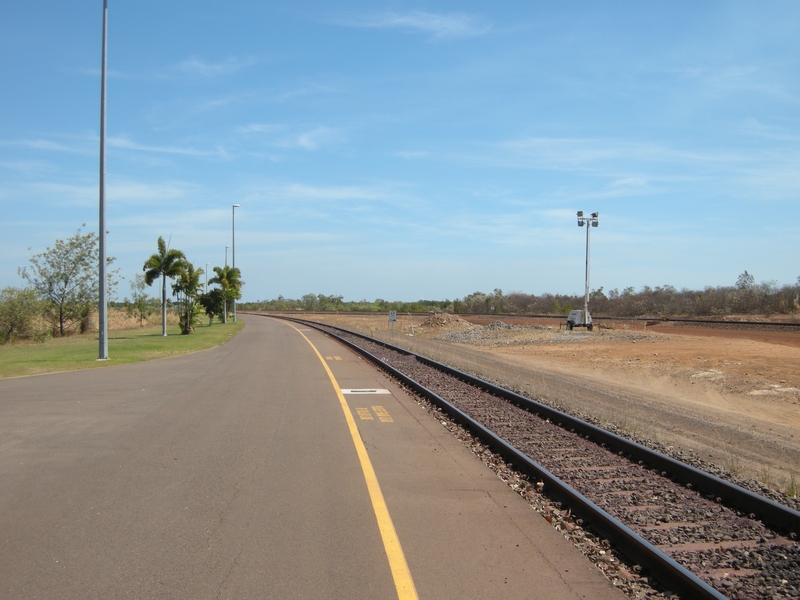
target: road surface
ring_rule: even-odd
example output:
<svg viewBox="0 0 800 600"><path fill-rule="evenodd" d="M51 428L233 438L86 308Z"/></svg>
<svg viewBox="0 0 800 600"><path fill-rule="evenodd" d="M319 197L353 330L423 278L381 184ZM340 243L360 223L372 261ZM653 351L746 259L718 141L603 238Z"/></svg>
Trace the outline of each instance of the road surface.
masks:
<svg viewBox="0 0 800 600"><path fill-rule="evenodd" d="M4 598L276 598L367 598L624 598L601 573L402 390L354 354L318 332L270 318L244 315L245 329L226 345L191 355L131 365L0 381L0 596Z"/></svg>

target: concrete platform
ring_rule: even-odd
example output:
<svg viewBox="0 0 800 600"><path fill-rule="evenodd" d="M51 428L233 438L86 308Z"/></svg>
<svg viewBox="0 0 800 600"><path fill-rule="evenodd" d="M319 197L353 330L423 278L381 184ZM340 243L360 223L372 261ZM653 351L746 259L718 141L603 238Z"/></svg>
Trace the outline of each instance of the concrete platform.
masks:
<svg viewBox="0 0 800 600"><path fill-rule="evenodd" d="M343 396L370 461L418 598L624 598L583 556L398 387L356 355L321 334L272 319L245 315L246 329L225 346L197 354L136 365L0 381L0 598L398 598L398 592L365 477L341 402L340 390L385 390L389 393L348 393ZM335 388L322 362L337 381Z"/></svg>

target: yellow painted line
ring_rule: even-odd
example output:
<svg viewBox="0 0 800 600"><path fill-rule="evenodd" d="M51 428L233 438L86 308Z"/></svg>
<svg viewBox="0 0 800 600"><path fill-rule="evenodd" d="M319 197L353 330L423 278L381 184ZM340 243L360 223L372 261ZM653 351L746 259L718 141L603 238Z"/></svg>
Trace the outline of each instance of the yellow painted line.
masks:
<svg viewBox="0 0 800 600"><path fill-rule="evenodd" d="M339 361L340 361L343 359L339 356L333 356L334 360Z"/></svg>
<svg viewBox="0 0 800 600"><path fill-rule="evenodd" d="M392 417L391 417L386 409L382 406L372 406L373 410L378 417L381 422L394 422Z"/></svg>
<svg viewBox="0 0 800 600"><path fill-rule="evenodd" d="M325 359L328 360L333 360L333 357L331 356L325 356Z"/></svg>
<svg viewBox="0 0 800 600"><path fill-rule="evenodd" d="M286 323L297 331L310 345L318 357L327 373L337 395L347 423L362 469L389 563L399 600L419 600L414 583L375 473L369 457L348 404L333 374L323 357L311 341L297 328L290 323Z"/></svg>
<svg viewBox="0 0 800 600"><path fill-rule="evenodd" d="M368 408L357 408L355 409L361 420L374 420Z"/></svg>

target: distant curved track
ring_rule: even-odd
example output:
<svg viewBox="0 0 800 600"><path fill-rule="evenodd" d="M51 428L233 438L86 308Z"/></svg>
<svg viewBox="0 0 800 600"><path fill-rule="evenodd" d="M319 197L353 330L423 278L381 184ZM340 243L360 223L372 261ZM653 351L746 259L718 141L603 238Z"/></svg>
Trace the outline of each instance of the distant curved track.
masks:
<svg viewBox="0 0 800 600"><path fill-rule="evenodd" d="M596 315L592 314L592 318L599 323L606 321L647 323L648 326L671 323L689 327L696 326L727 328L765 330L780 330L800 332L800 321L769 321L747 320L738 321L719 319L655 317L649 316L633 317ZM533 320L543 320L566 323L566 317L552 314L520 314L500 313L492 314L470 313L460 313L456 315L465 320L476 323L488 323L498 319L510 324L516 320L523 322ZM304 311L297 312L291 311L291 316L287 312L277 311L260 312L248 311L263 316L275 316L293 319L299 314L306 318L312 318L316 314L331 314L330 312ZM338 315L361 316L374 316L378 313L365 311L335 311ZM424 318L430 316L430 312L397 312L398 317L420 317Z"/></svg>
<svg viewBox="0 0 800 600"><path fill-rule="evenodd" d="M613 543L617 549L642 566L665 587L688 598L742 599L800 598L800 513L749 491L535 401L407 351L341 328L292 318L327 333L357 351L434 404L533 481L543 482L545 492L558 499L588 526Z"/></svg>

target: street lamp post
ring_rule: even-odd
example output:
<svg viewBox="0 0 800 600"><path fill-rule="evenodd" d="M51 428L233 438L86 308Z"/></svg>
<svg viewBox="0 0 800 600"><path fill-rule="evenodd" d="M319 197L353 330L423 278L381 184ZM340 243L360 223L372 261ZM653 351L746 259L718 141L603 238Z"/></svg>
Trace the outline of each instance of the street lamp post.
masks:
<svg viewBox="0 0 800 600"><path fill-rule="evenodd" d="M241 206L238 204L232 204L232 268L235 269L235 209ZM233 306L233 320L236 324L236 299L235 296L232 300Z"/></svg>
<svg viewBox="0 0 800 600"><path fill-rule="evenodd" d="M208 269L209 263L206 263L205 276L205 292L207 295L208 291L207 287L208 285Z"/></svg>
<svg viewBox="0 0 800 600"><path fill-rule="evenodd" d="M227 290L223 289L224 294L223 295L223 323L227 324ZM228 263L228 249L231 247L227 245L225 247L225 266L227 269Z"/></svg>
<svg viewBox="0 0 800 600"><path fill-rule="evenodd" d="M585 291L584 314L584 321L587 325L591 324L588 310L589 294L589 267L590 245L590 227L599 227L599 212L591 213L591 216L585 217L583 211L577 211L577 224L581 227L586 226L586 248L585 271Z"/></svg>
<svg viewBox="0 0 800 600"><path fill-rule="evenodd" d="M98 271L99 285L98 323L99 331L99 353L98 360L108 360L107 290L106 259L106 214L105 153L106 103L106 70L107 60L106 56L107 44L107 0L103 1L102 48L101 85L100 132L99 199L99 267Z"/></svg>

